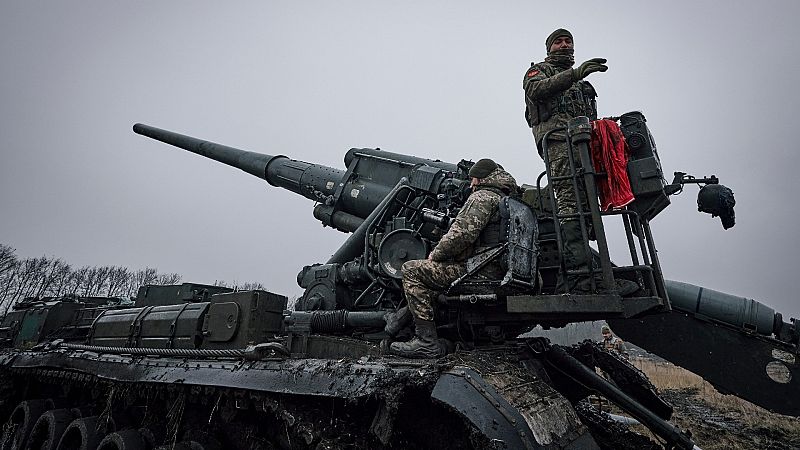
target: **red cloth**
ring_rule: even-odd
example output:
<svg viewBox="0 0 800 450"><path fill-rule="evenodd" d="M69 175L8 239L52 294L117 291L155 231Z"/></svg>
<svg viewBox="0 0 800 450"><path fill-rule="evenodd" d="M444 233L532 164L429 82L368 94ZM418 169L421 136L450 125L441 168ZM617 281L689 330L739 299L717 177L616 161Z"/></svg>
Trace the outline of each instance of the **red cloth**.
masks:
<svg viewBox="0 0 800 450"><path fill-rule="evenodd" d="M591 122L593 123L590 145L592 161L596 171L607 172L607 177L597 179L598 192L601 210L608 210L612 208L621 208L632 202L635 198L632 193L627 172L628 155L629 151L620 127L615 121L607 119L602 119Z"/></svg>

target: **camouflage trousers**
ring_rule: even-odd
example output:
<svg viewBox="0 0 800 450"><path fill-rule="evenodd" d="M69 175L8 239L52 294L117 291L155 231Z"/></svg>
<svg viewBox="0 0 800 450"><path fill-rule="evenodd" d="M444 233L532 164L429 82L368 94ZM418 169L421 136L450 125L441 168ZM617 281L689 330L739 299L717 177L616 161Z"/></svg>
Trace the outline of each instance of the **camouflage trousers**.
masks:
<svg viewBox="0 0 800 450"><path fill-rule="evenodd" d="M586 251L579 222L577 218L560 219L563 248L562 258L567 269L584 269L588 267L589 257ZM589 212L589 208L584 184L582 179L577 179L577 192L570 177L566 179L551 182L556 199L556 210L559 215L574 214L578 212L579 201L583 212ZM569 177L573 173L570 165L569 154L569 144L564 140L558 140L550 139L547 148L550 164L550 172L553 177ZM581 168L580 156L575 146L572 152L576 171ZM562 286L560 290L567 291L572 290L572 285L578 280L570 280L566 286ZM566 280L560 280L559 284L563 283Z"/></svg>
<svg viewBox="0 0 800 450"><path fill-rule="evenodd" d="M409 260L402 265L403 285L409 308L415 318L427 321L434 321L434 304L436 297L448 287L454 281L466 273L465 263L451 262L442 262L426 260Z"/></svg>
<svg viewBox="0 0 800 450"><path fill-rule="evenodd" d="M581 179L578 183L577 196L571 179L566 179L555 181L551 183L557 202L557 210L559 214L573 214L577 212L577 205L580 200L583 212L588 212L588 204L586 200L586 195L585 188ZM571 176L572 172L569 159L569 144L565 141L552 139L548 141L548 154L550 163L551 175L555 177ZM581 168L580 156L576 148L573 148L573 156L576 170Z"/></svg>

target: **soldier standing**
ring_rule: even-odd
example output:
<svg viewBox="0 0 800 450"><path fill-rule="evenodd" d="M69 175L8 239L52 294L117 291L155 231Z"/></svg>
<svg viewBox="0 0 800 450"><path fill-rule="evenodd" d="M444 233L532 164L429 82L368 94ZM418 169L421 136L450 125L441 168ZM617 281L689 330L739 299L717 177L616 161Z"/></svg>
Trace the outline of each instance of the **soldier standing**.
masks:
<svg viewBox="0 0 800 450"><path fill-rule="evenodd" d="M628 354L626 346L623 340L613 335L609 327L604 325L601 329L603 339L601 343L607 351L612 351L622 356L623 358L628 359Z"/></svg>
<svg viewBox="0 0 800 450"><path fill-rule="evenodd" d="M416 358L435 358L445 354L439 344L434 318L434 302L439 293L447 289L451 283L466 273L466 260L472 255L492 247L499 243L500 233L499 203L504 196L517 194L518 187L513 177L490 159L480 159L469 171L473 191L461 209L447 232L425 260L413 260L405 262L402 267L404 293L415 324L415 335L409 342L393 342L390 347L392 353L402 356ZM498 263L490 263L477 274L492 279L502 277L504 272Z"/></svg>
<svg viewBox="0 0 800 450"><path fill-rule="evenodd" d="M606 58L593 58L574 68L574 49L572 33L564 29L557 29L546 38L547 57L544 62L533 63L524 75L523 83L526 105L525 117L532 130L540 157L546 144L552 177L572 176L565 131L557 131L549 134L547 142L543 142L545 134L558 128L565 128L570 119L580 116L586 116L591 120L597 120L596 92L592 85L584 79L591 73L607 71ZM562 257L567 270L589 270L589 256L586 251L578 218L566 218L560 220L563 248ZM579 201L583 212L589 211L582 181L578 183L577 195L570 178L550 182L556 197L558 215L577 214ZM558 279L562 291L576 293L591 293L591 284L588 275L577 277L572 275L565 280ZM617 279L617 288L623 296L639 289L635 283ZM580 158L577 151L572 151L576 169L580 167Z"/></svg>

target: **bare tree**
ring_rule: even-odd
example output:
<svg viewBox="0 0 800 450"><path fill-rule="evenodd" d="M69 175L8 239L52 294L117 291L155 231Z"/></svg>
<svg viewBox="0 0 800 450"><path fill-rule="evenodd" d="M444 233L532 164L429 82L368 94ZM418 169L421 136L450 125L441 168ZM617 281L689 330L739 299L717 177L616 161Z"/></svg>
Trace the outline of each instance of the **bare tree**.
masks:
<svg viewBox="0 0 800 450"><path fill-rule="evenodd" d="M108 280L106 287L106 296L111 297L120 297L127 294L126 287L132 275L128 269L120 266L112 266L109 271Z"/></svg>
<svg viewBox="0 0 800 450"><path fill-rule="evenodd" d="M135 279L139 287L140 286L151 284L155 284L157 277L157 270L153 268L144 268L137 271Z"/></svg>
<svg viewBox="0 0 800 450"><path fill-rule="evenodd" d="M246 282L237 286L236 290L241 290L245 291L250 290L265 290L265 289L262 283L256 282Z"/></svg>
<svg viewBox="0 0 800 450"><path fill-rule="evenodd" d="M137 293L140 287L150 284L155 284L157 277L157 271L153 268L144 268L133 272L126 287L127 295L130 297L134 297Z"/></svg>
<svg viewBox="0 0 800 450"><path fill-rule="evenodd" d="M50 263L49 259L45 256L37 258L28 258L22 261L22 266L18 283L18 288L16 293L12 300L12 304L22 299L29 297L34 297L37 291L46 270Z"/></svg>
<svg viewBox="0 0 800 450"><path fill-rule="evenodd" d="M45 256L20 260L12 247L0 243L0 311L8 310L15 302L27 297L55 297L66 295L121 297L134 297L142 285L171 285L180 283L183 277L177 273L159 273L157 269L148 267L134 271L120 266L85 266L75 269L60 258ZM263 284L256 282L239 283L235 281L231 284L221 280L216 280L214 286L230 287L235 290L251 290L264 289Z"/></svg>
<svg viewBox="0 0 800 450"><path fill-rule="evenodd" d="M157 276L155 284L164 285L172 285L180 283L182 276L176 273L167 273L165 274L160 274Z"/></svg>
<svg viewBox="0 0 800 450"><path fill-rule="evenodd" d="M19 261L13 248L4 244L0 244L0 307L4 307L10 298L19 270Z"/></svg>
<svg viewBox="0 0 800 450"><path fill-rule="evenodd" d="M215 280L213 285L232 289L235 291L260 290L265 290L263 284L258 282L247 282L241 283L237 281L233 281L231 284L223 280Z"/></svg>
<svg viewBox="0 0 800 450"><path fill-rule="evenodd" d="M0 244L0 277L13 269L17 262L17 257L14 249L4 244Z"/></svg>
<svg viewBox="0 0 800 450"><path fill-rule="evenodd" d="M68 275L70 268L63 260L43 257L47 260L41 267L41 271L39 274L39 281L34 296L41 298L47 296L57 296L61 289L64 278Z"/></svg>
<svg viewBox="0 0 800 450"><path fill-rule="evenodd" d="M0 306L4 314L10 309L17 290L19 274L21 269L21 265L20 261L15 259L6 271L2 275L0 279L0 302Z"/></svg>
<svg viewBox="0 0 800 450"><path fill-rule="evenodd" d="M51 268L52 274L52 283L49 290L44 294L55 297L65 295L72 272L72 267L62 260L58 259L56 264Z"/></svg>
<svg viewBox="0 0 800 450"><path fill-rule="evenodd" d="M69 276L65 285L64 294L72 294L77 295L79 290L84 284L86 278L90 269L87 265L80 268L71 272Z"/></svg>
<svg viewBox="0 0 800 450"><path fill-rule="evenodd" d="M100 296L101 294L107 286L111 270L111 267L107 266L98 266L93 268L94 274L94 289L87 295L92 296Z"/></svg>
<svg viewBox="0 0 800 450"><path fill-rule="evenodd" d="M86 266L85 276L82 284L80 287L80 295L85 297L92 296L92 292L96 289L97 280L98 276L96 267L90 267Z"/></svg>

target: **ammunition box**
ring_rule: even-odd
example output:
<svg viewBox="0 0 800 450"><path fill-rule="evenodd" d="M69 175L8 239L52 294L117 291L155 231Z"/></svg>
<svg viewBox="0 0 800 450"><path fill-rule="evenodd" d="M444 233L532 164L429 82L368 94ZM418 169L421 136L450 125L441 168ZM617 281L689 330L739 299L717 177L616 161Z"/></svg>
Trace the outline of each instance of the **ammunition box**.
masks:
<svg viewBox="0 0 800 450"><path fill-rule="evenodd" d="M287 297L264 291L256 290L214 295L211 299L211 304L205 317L202 329L204 338L202 348L213 349L243 348L248 345L265 342L281 333L283 324L283 313L287 305Z"/></svg>

